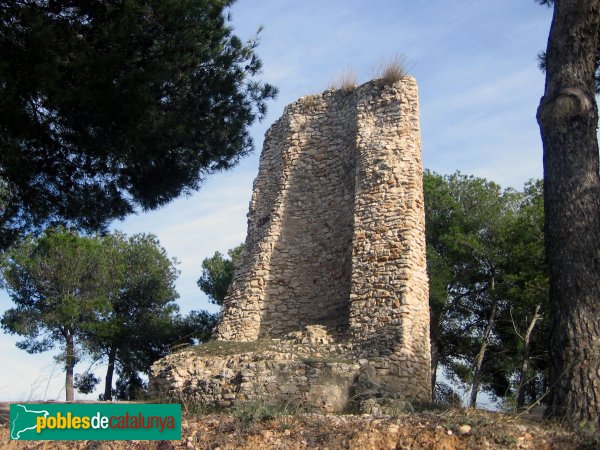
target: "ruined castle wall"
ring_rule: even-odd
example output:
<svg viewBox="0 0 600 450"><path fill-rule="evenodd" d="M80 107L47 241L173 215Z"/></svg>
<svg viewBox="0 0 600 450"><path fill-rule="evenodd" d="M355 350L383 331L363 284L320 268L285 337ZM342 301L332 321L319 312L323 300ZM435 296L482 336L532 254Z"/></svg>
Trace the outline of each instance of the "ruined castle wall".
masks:
<svg viewBox="0 0 600 450"><path fill-rule="evenodd" d="M306 97L287 107L282 117L267 132L250 206L246 252L242 257L226 302L226 313L217 330L218 338L228 340L254 340L258 338L278 336L301 329L306 325L321 324L332 328L348 326L354 208L354 176L356 161L355 138L356 134L355 97L352 92L330 91L326 94Z"/></svg>
<svg viewBox="0 0 600 450"><path fill-rule="evenodd" d="M270 282L266 287L259 337L278 336L301 329L308 325L321 324L331 328L348 326L348 320L351 273L351 245L353 230L354 188L354 173L355 162L354 133L356 117L352 113L352 94L339 92L335 95L325 96L297 105L301 109L292 114L295 127L291 145L281 149L288 159L282 175L285 180L280 229L272 251L271 260Z"/></svg>
<svg viewBox="0 0 600 450"><path fill-rule="evenodd" d="M352 91L330 91L302 98L286 108L283 115L267 133L248 216L247 249L237 269L216 334L217 339L248 341L269 337L276 337L317 324L344 330L347 341L358 344L374 373L388 384L397 386L414 398L428 399L430 392L430 365L428 288L426 272L424 214L417 84L413 78L406 77L392 86L376 80L365 84Z"/></svg>
<svg viewBox="0 0 600 450"><path fill-rule="evenodd" d="M406 77L392 85L376 79L351 90L328 91L303 98L285 108L284 114L267 132L250 205L246 251L241 255L215 336L217 341L258 341L251 344L215 342L210 345L225 353L212 355L209 344L205 355L171 355L153 365L151 380L153 388L168 395L184 395L205 402L224 405L263 397L297 399L327 411L344 409L350 402L372 399L382 407L403 398L425 401L431 400L428 286L426 271L424 213L417 85L413 78ZM243 350L249 344L257 349ZM259 350L265 344L269 350Z"/></svg>
<svg viewBox="0 0 600 450"><path fill-rule="evenodd" d="M414 397L427 398L430 391L430 382L426 375L430 369L428 280L426 271L424 210L417 85L413 78L405 78L399 86L383 86L361 97L357 105L357 151L358 157L354 225L351 292L350 299L350 327L352 339L363 343L363 348L370 352L370 365L377 368L380 375L387 376Z"/></svg>

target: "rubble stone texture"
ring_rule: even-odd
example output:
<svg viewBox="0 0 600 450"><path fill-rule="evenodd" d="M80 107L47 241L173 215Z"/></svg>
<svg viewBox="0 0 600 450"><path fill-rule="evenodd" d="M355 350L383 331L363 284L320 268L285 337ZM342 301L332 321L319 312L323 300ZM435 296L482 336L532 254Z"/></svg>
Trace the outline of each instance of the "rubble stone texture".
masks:
<svg viewBox="0 0 600 450"><path fill-rule="evenodd" d="M215 335L217 340L246 342L284 337L316 325L322 326L339 342L352 343L347 356L361 362L359 371L351 370L348 375L357 380L359 372L389 390L400 391L409 399L427 401L431 397L428 286L426 267L423 190L417 83L412 77L405 77L396 83L374 80L351 90L331 90L305 97L286 107L283 115L267 132L250 206L246 249L240 260Z"/></svg>

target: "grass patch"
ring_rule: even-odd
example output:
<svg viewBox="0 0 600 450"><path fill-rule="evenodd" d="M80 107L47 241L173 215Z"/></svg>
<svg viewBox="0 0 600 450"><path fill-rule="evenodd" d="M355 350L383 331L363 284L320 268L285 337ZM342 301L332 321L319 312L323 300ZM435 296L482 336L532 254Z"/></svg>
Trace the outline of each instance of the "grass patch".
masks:
<svg viewBox="0 0 600 450"><path fill-rule="evenodd" d="M357 77L355 72L351 70L345 70L340 73L334 81L330 84L329 88L335 90L341 90L345 92L352 92L357 86Z"/></svg>
<svg viewBox="0 0 600 450"><path fill-rule="evenodd" d="M320 95L316 94L312 94L314 95L308 95L302 98L302 101L301 99L303 105L309 108L313 108L317 106L320 102Z"/></svg>
<svg viewBox="0 0 600 450"><path fill-rule="evenodd" d="M288 345L284 341L264 339L250 342L226 341L211 341L195 346L187 347L179 352L190 351L199 356L209 357L213 356L218 357L224 357L248 353L263 354L267 352L272 352L292 354L302 362L309 365L315 365L325 363L342 363L351 364L355 362L351 359L344 357L337 353L330 352L323 348L319 349L310 345L296 344ZM319 350L319 354L315 355L310 350ZM310 352L302 352L306 347Z"/></svg>
<svg viewBox="0 0 600 450"><path fill-rule="evenodd" d="M386 62L381 64L375 72L375 78L382 81L386 85L392 85L408 75L405 55L397 54Z"/></svg>
<svg viewBox="0 0 600 450"><path fill-rule="evenodd" d="M228 411L227 409L219 405L203 403L196 399L186 396L181 390L179 393L168 396L163 394L152 396L147 396L143 401L143 403L152 404L180 404L182 409L182 414L187 417L198 417L221 414Z"/></svg>
<svg viewBox="0 0 600 450"><path fill-rule="evenodd" d="M193 351L196 355L203 356L225 356L242 353L247 353L251 352L256 353L262 353L269 350L276 351L275 342L268 340L259 340L250 342L226 341L211 341L192 347L188 347L183 351Z"/></svg>
<svg viewBox="0 0 600 450"><path fill-rule="evenodd" d="M274 419L279 416L279 410L274 406L261 401L257 401L255 402L250 402L244 403L236 407L235 408L232 414L244 427L266 421Z"/></svg>
<svg viewBox="0 0 600 450"><path fill-rule="evenodd" d="M185 416L190 417L201 417L211 415L215 415L227 413L227 409L219 405L211 404L204 403L190 399L181 398L178 403L182 404L182 411Z"/></svg>
<svg viewBox="0 0 600 450"><path fill-rule="evenodd" d="M243 428L248 428L259 423L279 419L279 424L281 430L292 428L292 419L307 411L305 406L297 402L287 401L283 402L271 403L264 400L250 401L242 402L234 406L232 414L239 422Z"/></svg>

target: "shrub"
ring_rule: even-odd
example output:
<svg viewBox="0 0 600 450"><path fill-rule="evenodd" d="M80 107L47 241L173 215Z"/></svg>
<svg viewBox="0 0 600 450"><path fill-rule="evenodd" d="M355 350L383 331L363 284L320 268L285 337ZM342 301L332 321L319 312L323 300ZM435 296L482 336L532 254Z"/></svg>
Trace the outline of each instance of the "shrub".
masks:
<svg viewBox="0 0 600 450"><path fill-rule="evenodd" d="M306 405L291 400L285 401L268 402L262 399L259 400L240 402L235 405L232 414L239 422L243 428L247 428L258 423L275 419L280 419L280 426L288 427L291 426L290 422L284 419L290 416L296 416L307 411Z"/></svg>
<svg viewBox="0 0 600 450"><path fill-rule="evenodd" d="M330 84L330 89L339 90L337 89L349 92L353 91L357 86L357 77L354 71L350 70L345 70L338 75L338 77Z"/></svg>
<svg viewBox="0 0 600 450"><path fill-rule="evenodd" d="M302 103L305 107L310 108L314 108L318 105L320 100L320 96L318 95L309 95L302 98Z"/></svg>
<svg viewBox="0 0 600 450"><path fill-rule="evenodd" d="M386 84L393 84L397 82L406 76L407 76L406 62L406 58L401 54L397 54L386 63L381 64L376 73L375 78L382 80Z"/></svg>

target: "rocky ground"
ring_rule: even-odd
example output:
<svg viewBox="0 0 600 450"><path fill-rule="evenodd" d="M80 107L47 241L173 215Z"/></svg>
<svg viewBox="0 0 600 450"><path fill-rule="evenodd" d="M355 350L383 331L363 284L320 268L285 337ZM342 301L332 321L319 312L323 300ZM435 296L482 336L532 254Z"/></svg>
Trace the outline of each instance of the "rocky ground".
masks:
<svg viewBox="0 0 600 450"><path fill-rule="evenodd" d="M257 408L246 408L227 414L201 414L189 411L184 416L181 441L139 441L135 442L101 441L50 442L36 441L10 441L7 422L0 425L0 448L7 449L219 449L380 449L442 449L446 450L463 449L600 449L600 437L582 433L568 432L557 424L547 423L531 417L518 417L504 414L458 409L405 413L394 416L354 415L285 414L285 411L276 411Z"/></svg>

